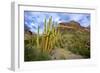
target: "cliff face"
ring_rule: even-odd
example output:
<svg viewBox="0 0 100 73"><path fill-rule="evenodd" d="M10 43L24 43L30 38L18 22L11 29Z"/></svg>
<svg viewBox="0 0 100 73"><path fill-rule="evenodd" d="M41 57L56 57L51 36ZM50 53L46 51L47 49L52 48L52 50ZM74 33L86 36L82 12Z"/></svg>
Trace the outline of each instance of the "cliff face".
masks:
<svg viewBox="0 0 100 73"><path fill-rule="evenodd" d="M69 22L62 22L58 24L60 25L59 29L64 30L77 30L81 31L90 32L90 26L88 27L83 27L80 25L81 24L75 21L71 21Z"/></svg>

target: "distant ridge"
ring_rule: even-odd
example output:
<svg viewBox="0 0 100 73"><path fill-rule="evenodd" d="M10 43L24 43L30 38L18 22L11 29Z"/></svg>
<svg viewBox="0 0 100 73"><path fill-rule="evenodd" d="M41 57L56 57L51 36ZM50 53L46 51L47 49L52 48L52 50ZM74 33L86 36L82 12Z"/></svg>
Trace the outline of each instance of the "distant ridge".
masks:
<svg viewBox="0 0 100 73"><path fill-rule="evenodd" d="M83 31L90 32L90 26L88 27L84 27L80 25L81 24L75 21L70 21L68 22L63 22L59 23L60 27L58 28L65 29L70 29Z"/></svg>

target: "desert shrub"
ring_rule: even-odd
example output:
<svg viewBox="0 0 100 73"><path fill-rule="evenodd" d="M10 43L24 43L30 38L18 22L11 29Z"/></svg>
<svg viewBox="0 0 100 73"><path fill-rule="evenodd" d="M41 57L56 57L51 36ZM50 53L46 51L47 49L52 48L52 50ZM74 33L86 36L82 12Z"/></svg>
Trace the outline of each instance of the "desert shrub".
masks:
<svg viewBox="0 0 100 73"><path fill-rule="evenodd" d="M72 52L76 54L82 55L82 56L86 58L90 58L90 41L89 43L90 39L90 35L89 32L86 32L74 31L69 32L71 31L66 31L64 32L63 33L62 38L63 36L62 40L62 44L61 44L65 50L66 49L67 49Z"/></svg>
<svg viewBox="0 0 100 73"><path fill-rule="evenodd" d="M33 38L26 40L24 40L25 47L24 45L25 49L24 50L24 60L27 61L34 61L45 60L49 60L50 58L49 54L47 53L42 53L40 49L41 48L37 48L35 35Z"/></svg>
<svg viewBox="0 0 100 73"><path fill-rule="evenodd" d="M50 58L49 54L45 53L42 53L36 50L38 49L34 48L25 48L25 53L24 60L27 61L35 61L46 60L50 60Z"/></svg>

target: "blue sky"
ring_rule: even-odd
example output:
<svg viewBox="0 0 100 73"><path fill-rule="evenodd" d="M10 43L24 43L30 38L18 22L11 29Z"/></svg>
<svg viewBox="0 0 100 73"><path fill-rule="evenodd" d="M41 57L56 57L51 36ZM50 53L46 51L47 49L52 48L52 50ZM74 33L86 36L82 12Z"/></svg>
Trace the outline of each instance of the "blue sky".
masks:
<svg viewBox="0 0 100 73"><path fill-rule="evenodd" d="M64 13L58 12L40 12L28 11L24 11L24 25L25 25L29 27L31 31L36 33L37 31L38 26L40 26L40 33L42 33L44 28L43 25L45 17L46 18L48 22L48 20L52 15L52 21L55 22L59 23L62 22L68 22L72 20L79 22L81 26L86 27L88 27L90 24L90 14L82 13L66 13L62 12Z"/></svg>

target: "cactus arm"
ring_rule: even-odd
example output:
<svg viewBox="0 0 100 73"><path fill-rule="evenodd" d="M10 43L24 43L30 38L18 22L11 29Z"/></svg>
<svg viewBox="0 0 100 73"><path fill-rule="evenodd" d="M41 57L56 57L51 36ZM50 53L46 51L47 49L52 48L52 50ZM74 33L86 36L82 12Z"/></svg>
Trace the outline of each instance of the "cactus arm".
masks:
<svg viewBox="0 0 100 73"><path fill-rule="evenodd" d="M47 32L47 22L45 17L44 24L44 34L48 33Z"/></svg>
<svg viewBox="0 0 100 73"><path fill-rule="evenodd" d="M39 27L38 25L37 34L37 48L39 48Z"/></svg>

